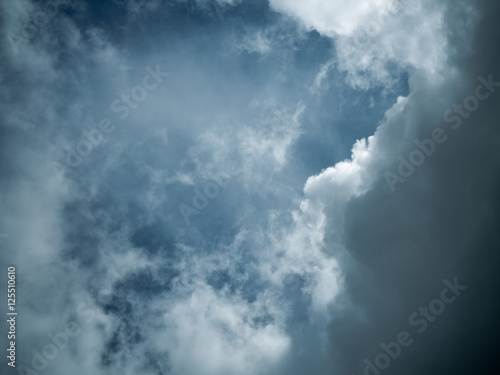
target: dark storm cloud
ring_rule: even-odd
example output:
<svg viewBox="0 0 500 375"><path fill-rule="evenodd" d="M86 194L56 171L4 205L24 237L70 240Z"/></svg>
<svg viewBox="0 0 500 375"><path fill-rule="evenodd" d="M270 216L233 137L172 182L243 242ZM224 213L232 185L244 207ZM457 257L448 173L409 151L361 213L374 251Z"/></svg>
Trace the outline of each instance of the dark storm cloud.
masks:
<svg viewBox="0 0 500 375"><path fill-rule="evenodd" d="M427 93L435 102L419 99L416 122L415 139L430 138L432 128L443 127L450 137L402 184L398 184L395 193L389 191L385 180L381 178L367 194L350 202L346 212L346 247L352 256L342 265L345 276L345 289L338 308L332 310L333 319L329 328L333 354L341 373L362 374L366 367L365 358L373 363L378 353L385 353L379 344L397 341L398 332L409 331L414 341L384 370L366 370L368 374L398 374L438 374L443 373L466 374L472 372L491 373L498 368L495 357L495 338L500 333L496 317L496 275L498 271L498 151L498 89L465 120L456 132L442 119L442 113L454 103L463 103L464 98L473 95L479 82L475 77L492 75L494 81L500 81L498 43L497 20L500 8L489 2L479 2L478 8L480 19L469 45L462 42L462 26L474 10L467 4L447 4L446 22L452 53L448 69L456 72L450 80ZM469 287L440 315L430 313L435 319L423 333L417 333L419 326L410 324L409 317L420 307L427 307L432 300L440 297L444 279L455 279ZM410 91L419 96L420 85L415 81L410 84ZM415 147L409 136L404 157ZM393 168L400 162L394 159Z"/></svg>

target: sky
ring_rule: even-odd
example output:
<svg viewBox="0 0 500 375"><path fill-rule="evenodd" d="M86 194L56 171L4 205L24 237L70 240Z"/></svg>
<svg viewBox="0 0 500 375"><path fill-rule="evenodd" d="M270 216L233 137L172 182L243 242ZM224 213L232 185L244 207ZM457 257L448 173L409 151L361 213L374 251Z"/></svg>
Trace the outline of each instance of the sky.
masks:
<svg viewBox="0 0 500 375"><path fill-rule="evenodd" d="M7 356L2 360L0 374L285 375L498 374L497 274L499 270L500 178L500 60L499 3L489 0L221 0L0 1L0 265L4 319L0 341ZM15 269L15 326L8 315L8 270ZM14 325L15 338L7 338Z"/></svg>

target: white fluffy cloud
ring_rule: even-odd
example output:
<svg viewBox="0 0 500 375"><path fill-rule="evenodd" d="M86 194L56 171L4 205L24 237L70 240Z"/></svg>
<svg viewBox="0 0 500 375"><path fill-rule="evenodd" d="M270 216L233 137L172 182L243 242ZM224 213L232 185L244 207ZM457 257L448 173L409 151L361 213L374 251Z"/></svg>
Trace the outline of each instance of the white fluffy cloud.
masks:
<svg viewBox="0 0 500 375"><path fill-rule="evenodd" d="M389 0L367 1L363 0L345 1L339 0L335 1L321 0L310 1L272 0L271 4L277 10L295 18L308 30L316 30L321 34L334 39L337 55L338 68L347 73L347 82L356 87L365 89L375 85L390 85L402 71L422 70L437 77L446 61L446 47L447 41L443 27L443 6L426 0Z"/></svg>
<svg viewBox="0 0 500 375"><path fill-rule="evenodd" d="M335 0L331 1L323 0L314 0L310 1L302 0L271 0L271 5L277 10L296 18L302 22L307 29L315 29L319 32L332 37L339 35L351 35L355 29L367 22L371 14L379 15L393 9L394 5L394 0L377 0L373 1L365 0L359 0L355 1L347 0Z"/></svg>
<svg viewBox="0 0 500 375"><path fill-rule="evenodd" d="M223 374L255 374L270 368L286 353L290 345L290 339L284 331L283 322L278 321L266 325L256 324L255 321L268 309L272 309L275 296L264 294L251 304L237 296L224 296L224 292L217 293L209 286L198 284L190 292L184 291L181 299L164 303L171 306L164 315L165 330L150 333L150 337L158 349L168 352L173 373L191 375L203 373L208 375Z"/></svg>

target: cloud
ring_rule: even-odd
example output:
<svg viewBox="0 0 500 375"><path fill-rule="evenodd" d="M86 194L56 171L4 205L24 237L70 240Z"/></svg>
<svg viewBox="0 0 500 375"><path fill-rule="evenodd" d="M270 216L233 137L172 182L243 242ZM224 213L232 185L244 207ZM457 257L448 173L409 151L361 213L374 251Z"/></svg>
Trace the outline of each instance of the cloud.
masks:
<svg viewBox="0 0 500 375"><path fill-rule="evenodd" d="M290 342L279 321L268 324L259 324L258 321L264 319L272 295L261 295L251 304L237 297L225 297L224 292L216 293L208 286L197 285L191 293L187 292L187 298L171 303L164 317L166 328L159 334L152 333L151 338L157 347L168 352L173 372L177 373L194 374L199 373L200 369L206 374L225 374L234 373L249 374L268 370L288 349Z"/></svg>
<svg viewBox="0 0 500 375"><path fill-rule="evenodd" d="M447 41L443 24L443 6L439 3L418 0L404 1L325 1L319 0L313 2L274 0L270 3L275 9L295 18L309 30L314 30L335 40L337 68L347 73L347 82L354 87L366 89L375 85L391 86L402 72L421 70L438 78L445 66Z"/></svg>
<svg viewBox="0 0 500 375"><path fill-rule="evenodd" d="M497 115L492 103L485 105L481 114L470 116L467 131L452 134L454 145L441 148L438 155L426 162L403 190L393 195L382 178L383 170L395 165L399 155L411 151L416 140L428 137L433 129L440 127L452 132L442 115L452 102L459 103L474 91L477 75L496 70L488 50L478 46L478 40L471 40L473 20L477 20L477 12L465 4L447 17L443 15L431 22L442 30L438 33L430 27L421 29L412 36L404 36L405 43L410 44L420 38L446 39L439 47L420 56L412 55L422 50L413 46L395 60L404 65L405 61L417 69L410 71L410 94L405 98L400 98L387 113L374 135L356 142L352 151L352 157L309 178L303 190L307 199L301 203L302 211L323 223L325 242L342 243L335 254L345 279L333 311L329 329L332 357L339 359L334 366L338 371L362 373L365 358L372 360L381 349L379 344L394 339L393 334L408 327L408 315L422 303L439 293L439 281L458 275L485 288L492 276L485 250L478 250L479 242L491 249L493 239L488 229L477 227L471 231L469 225L454 216L453 212L468 215L460 207L477 204L484 199L496 206L496 198L489 192L487 197L478 198L486 183L477 177L473 167L464 167L477 160L484 174L494 173L496 158L489 157L491 145L483 146L466 155L464 151L473 139L490 144L485 137L496 138L491 119ZM457 327L463 324L477 325L480 313L472 317L473 304L484 306L489 303L487 298L476 296L442 317L427 337L417 337L418 342L405 359L401 358L384 373L434 371L433 366L442 366L450 371L467 372L462 368L469 359L481 364L481 355L472 349L466 350L467 343L457 343L455 338L467 339ZM461 40L464 56L474 51L475 61L482 61L481 70L472 63L466 65L457 57L456 36L465 32L458 26L461 22L471 27L465 34L470 37ZM436 339L452 353L468 353L464 360L455 356L446 363L432 354ZM488 270L482 275L467 266L477 251L481 253L475 264ZM491 35L494 16L479 29L481 35ZM465 197L460 186L465 180L471 194ZM382 61L390 61L394 55L377 52ZM447 225L441 226L442 221L452 221L453 230ZM495 214L489 218L491 224L499 220ZM450 188L458 195L445 197ZM422 365L422 358L427 358L432 365ZM462 242L471 235L477 240ZM380 38L373 41L377 49ZM365 65L360 71L372 70Z"/></svg>
<svg viewBox="0 0 500 375"><path fill-rule="evenodd" d="M303 1L279 0L271 0L271 4L276 10L292 16L296 18L302 22L306 28L315 29L319 32L332 37L339 35L349 35L353 33L355 29L367 22L371 13L379 15L389 11L394 7L394 1L390 0L364 1L342 1L344 0L330 1L316 0L311 2Z"/></svg>
<svg viewBox="0 0 500 375"><path fill-rule="evenodd" d="M393 1L311 2L272 0L272 12L267 2L238 2L224 22L182 2L148 9L144 3L132 0L108 13L89 3L66 4L59 15L16 53L6 39L0 46L6 69L2 72L2 195L4 203L0 232L9 234L2 241L1 263L18 265L23 317L18 360L31 367L32 349L41 350L50 340L48 333L61 331L68 322L77 322L83 331L44 370L58 375L76 367L77 373L300 374L363 373L363 358L373 359L385 342L407 327L407 316L440 294L443 279L457 277L471 287L387 372L424 373L468 371L494 357L495 309L490 307L495 288L498 164L495 98L487 101L393 194L384 178L385 171L397 169L398 155L406 155L436 127L450 128L443 118L444 111L474 92L478 74L499 80L495 5L422 1L406 8ZM94 128L103 116L116 117L109 104L143 79L145 66L159 64L172 74L123 122L116 121L116 130L75 170L60 183L49 164L64 155L64 147L81 141L81 130ZM177 206L193 199L193 189L201 187L216 174L233 165L241 167L225 188L186 226ZM35 9L28 1L6 9L5 32L18 24L20 15ZM349 156L333 148L349 145L354 133L357 139ZM485 342L489 352L474 352L471 342ZM290 16L300 23L302 30L290 22ZM408 90L397 84L408 81Z"/></svg>

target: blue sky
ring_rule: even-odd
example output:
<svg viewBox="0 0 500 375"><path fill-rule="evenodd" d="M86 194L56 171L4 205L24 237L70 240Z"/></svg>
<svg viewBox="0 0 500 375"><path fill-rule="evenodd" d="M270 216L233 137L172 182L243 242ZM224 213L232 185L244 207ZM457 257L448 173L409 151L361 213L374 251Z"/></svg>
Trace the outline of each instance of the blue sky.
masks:
<svg viewBox="0 0 500 375"><path fill-rule="evenodd" d="M0 92L1 138L2 270L14 264L18 271L18 328L16 369L4 364L1 372L25 374L258 374L469 373L472 369L491 372L496 344L480 332L499 333L490 307L494 291L498 214L497 90L498 68L496 17L499 7L486 1L378 0L335 1L265 0L74 1L36 2L27 0L2 3ZM421 306L431 305L455 278L468 288L442 314L425 334L416 332L409 316ZM384 368L382 343L394 342L402 331L410 332L415 341ZM477 341L484 342L483 352L473 348Z"/></svg>

